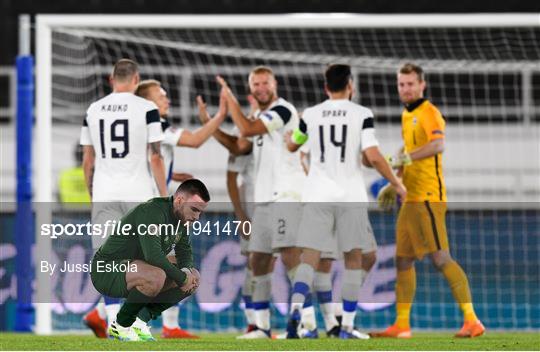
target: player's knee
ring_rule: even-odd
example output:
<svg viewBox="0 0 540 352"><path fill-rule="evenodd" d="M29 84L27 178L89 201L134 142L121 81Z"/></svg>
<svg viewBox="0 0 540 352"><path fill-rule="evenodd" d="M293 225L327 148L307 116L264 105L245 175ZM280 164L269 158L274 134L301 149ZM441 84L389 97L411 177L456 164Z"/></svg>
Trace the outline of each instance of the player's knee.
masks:
<svg viewBox="0 0 540 352"><path fill-rule="evenodd" d="M288 248L280 252L282 261L285 267L289 270L299 265L300 263L300 259L301 249L297 248Z"/></svg>
<svg viewBox="0 0 540 352"><path fill-rule="evenodd" d="M253 269L255 272L266 271L269 266L270 268L270 266L272 259L272 255L264 253L256 253L256 252L251 254L250 259L251 265Z"/></svg>
<svg viewBox="0 0 540 352"><path fill-rule="evenodd" d="M326 259L321 259L318 265L317 270L319 272L325 273L329 273L331 270L333 261L331 259L327 259L325 258Z"/></svg>
<svg viewBox="0 0 540 352"><path fill-rule="evenodd" d="M431 255L431 259L432 263L437 270L442 270L442 268L453 260L450 254L446 251L439 251L437 252L436 252Z"/></svg>
<svg viewBox="0 0 540 352"><path fill-rule="evenodd" d="M161 269L157 269L152 271L148 285L148 287L149 295L153 297L157 296L161 291L164 286L166 278L166 276L165 272Z"/></svg>
<svg viewBox="0 0 540 352"><path fill-rule="evenodd" d="M366 253L362 255L362 269L368 272L369 272L374 265L376 261L376 252L374 251L372 252Z"/></svg>
<svg viewBox="0 0 540 352"><path fill-rule="evenodd" d="M400 256L396 257L396 267L398 271L404 271L408 270L412 268L414 264L414 260L410 258L398 257Z"/></svg>

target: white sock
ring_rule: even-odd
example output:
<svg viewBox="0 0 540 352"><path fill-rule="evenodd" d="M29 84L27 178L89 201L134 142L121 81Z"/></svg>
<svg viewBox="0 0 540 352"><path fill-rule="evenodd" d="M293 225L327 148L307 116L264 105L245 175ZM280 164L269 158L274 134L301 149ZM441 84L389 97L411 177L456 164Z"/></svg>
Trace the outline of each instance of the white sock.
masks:
<svg viewBox="0 0 540 352"><path fill-rule="evenodd" d="M166 328L170 329L179 328L178 320L179 318L179 309L178 305L175 305L162 312L162 315L163 327Z"/></svg>
<svg viewBox="0 0 540 352"><path fill-rule="evenodd" d="M346 269L343 275L342 289L343 309L342 328L348 332L352 332L354 325L354 320L356 315L358 296L361 287L367 275L367 271L360 269L354 270L350 269ZM344 307L349 304L348 311ZM354 303L354 307L349 306Z"/></svg>
<svg viewBox="0 0 540 352"><path fill-rule="evenodd" d="M343 316L343 311L342 302L335 302L334 305L334 315L337 316Z"/></svg>
<svg viewBox="0 0 540 352"><path fill-rule="evenodd" d="M302 322L304 328L311 331L317 328L316 320L315 311L313 306L311 306L306 308L302 309L301 314L301 324Z"/></svg>
<svg viewBox="0 0 540 352"><path fill-rule="evenodd" d="M255 310L253 309L245 309L245 314L248 325L255 325Z"/></svg>
<svg viewBox="0 0 540 352"><path fill-rule="evenodd" d="M112 323L112 322L116 321L116 318L121 306L120 304L109 304L104 307L106 313L108 325L109 327Z"/></svg>
<svg viewBox="0 0 540 352"><path fill-rule="evenodd" d="M331 299L329 302L325 296L324 301L319 300L319 304L323 317L326 331L330 331L334 327L339 325L334 312L334 304ZM332 292L332 282L331 280L332 274L318 271L315 273L314 286L314 290L319 297L319 293Z"/></svg>
<svg viewBox="0 0 540 352"><path fill-rule="evenodd" d="M255 323L259 329L268 330L270 329L270 310L268 309L257 309L259 310L254 310L255 319Z"/></svg>
<svg viewBox="0 0 540 352"><path fill-rule="evenodd" d="M348 312L344 311L343 313L342 320L342 328L346 330L348 332L352 332L354 326L354 322L356 314L356 310L352 312Z"/></svg>
<svg viewBox="0 0 540 352"><path fill-rule="evenodd" d="M252 280L253 284L253 291L252 300L255 306L258 304L266 304L267 307L269 303L271 295L271 274L265 274L267 275L253 276ZM259 328L265 330L270 330L270 312L269 308L264 309L254 309L255 324Z"/></svg>
<svg viewBox="0 0 540 352"><path fill-rule="evenodd" d="M293 292L291 298L291 313L295 310L301 310L304 304L305 300L307 296L312 290L315 271L311 266L305 263L301 263L296 269L296 274L294 275ZM295 292L295 288L297 288L297 284L301 284L307 285L307 289L303 292Z"/></svg>
<svg viewBox="0 0 540 352"><path fill-rule="evenodd" d="M96 309L99 317L102 319L106 320L107 318L107 314L105 309L105 305L103 302L99 302L96 306Z"/></svg>
<svg viewBox="0 0 540 352"><path fill-rule="evenodd" d="M299 266L300 265L298 265L293 268L287 271L287 276L290 282L291 286L294 284L295 275L297 270Z"/></svg>
<svg viewBox="0 0 540 352"><path fill-rule="evenodd" d="M331 302L328 303L320 304L320 308L323 316L326 331L330 331L333 327L339 325L334 313L334 307L335 303Z"/></svg>

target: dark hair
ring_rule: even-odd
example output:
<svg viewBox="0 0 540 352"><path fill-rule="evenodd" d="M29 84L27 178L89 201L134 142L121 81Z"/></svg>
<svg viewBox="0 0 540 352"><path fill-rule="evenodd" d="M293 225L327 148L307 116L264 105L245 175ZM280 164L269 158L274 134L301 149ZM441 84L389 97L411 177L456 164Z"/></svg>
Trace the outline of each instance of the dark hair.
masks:
<svg viewBox="0 0 540 352"><path fill-rule="evenodd" d="M352 76L351 72L351 68L349 65L339 64L333 64L328 66L325 72L325 82L327 89L331 92L338 92L342 91L346 88L348 83Z"/></svg>
<svg viewBox="0 0 540 352"><path fill-rule="evenodd" d="M177 194L182 193L189 195L197 195L201 197L205 202L210 202L210 197L209 192L203 182L197 179L190 179L183 182L178 188L175 193L175 197Z"/></svg>
<svg viewBox="0 0 540 352"><path fill-rule="evenodd" d="M400 68L398 72L402 74L405 74L416 73L419 81L423 81L424 79L424 72L422 68L420 66L413 63L404 63Z"/></svg>
<svg viewBox="0 0 540 352"><path fill-rule="evenodd" d="M139 72L138 65L135 61L128 59L119 59L115 64L112 72L112 76L115 80L122 81L127 81L133 77L133 76Z"/></svg>

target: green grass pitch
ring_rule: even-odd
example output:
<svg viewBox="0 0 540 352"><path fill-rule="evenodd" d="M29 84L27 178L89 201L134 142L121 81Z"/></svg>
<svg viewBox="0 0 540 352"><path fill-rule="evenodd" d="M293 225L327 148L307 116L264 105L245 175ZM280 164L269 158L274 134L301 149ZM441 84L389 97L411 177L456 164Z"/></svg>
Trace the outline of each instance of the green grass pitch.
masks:
<svg viewBox="0 0 540 352"><path fill-rule="evenodd" d="M423 332L416 333L412 339L407 340L385 339L357 340L343 340L323 338L316 340L236 340L234 334L202 334L202 338L198 340L168 340L160 339L156 342L133 342L129 343L111 340L99 340L89 335L69 335L37 336L29 334L18 334L10 333L0 334L0 350L135 350L289 350L487 350L540 350L540 334L536 333L508 332L490 332L486 335L476 339L455 339L451 332L443 333L433 333Z"/></svg>

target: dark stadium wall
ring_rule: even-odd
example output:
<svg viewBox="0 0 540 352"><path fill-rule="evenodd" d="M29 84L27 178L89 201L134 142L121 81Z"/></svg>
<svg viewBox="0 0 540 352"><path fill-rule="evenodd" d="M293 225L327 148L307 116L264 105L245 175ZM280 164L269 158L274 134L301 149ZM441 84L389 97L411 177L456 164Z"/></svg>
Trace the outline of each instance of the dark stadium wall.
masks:
<svg viewBox="0 0 540 352"><path fill-rule="evenodd" d="M510 3L505 0L492 0L437 2L426 0L407 1L385 0L370 1L366 0L307 0L301 1L267 0L263 2L256 2L248 0L202 0L198 1L184 0L169 1L163 0L134 0L130 1L114 0L87 0L82 7L81 2L72 0L42 1L38 2L27 0L1 0L0 5L0 28L2 48L0 52L0 65L13 65L17 51L18 15L25 13L33 15L39 13L191 13L195 14L228 13L279 13L302 12L345 12L368 13L454 13L477 12L540 12L540 4L529 1L514 1Z"/></svg>

